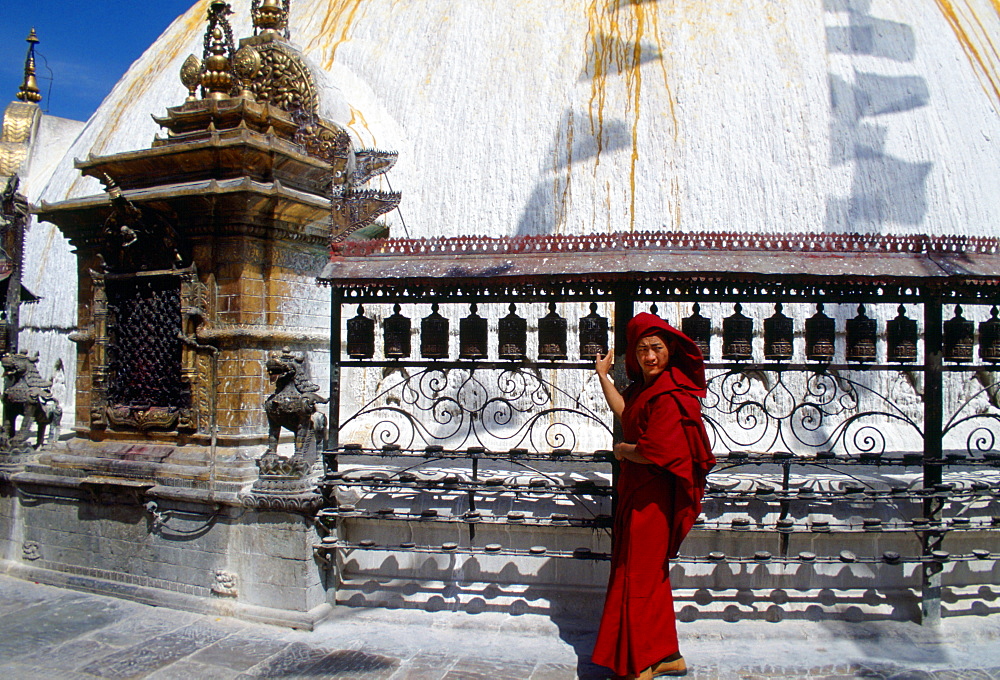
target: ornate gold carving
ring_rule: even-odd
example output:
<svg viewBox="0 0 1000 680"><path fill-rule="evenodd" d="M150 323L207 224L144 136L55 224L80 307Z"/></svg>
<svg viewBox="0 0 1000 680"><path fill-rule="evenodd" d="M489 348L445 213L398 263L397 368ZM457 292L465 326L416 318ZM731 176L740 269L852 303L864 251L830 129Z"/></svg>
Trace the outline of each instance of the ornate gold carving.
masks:
<svg viewBox="0 0 1000 680"><path fill-rule="evenodd" d="M347 169L352 155L351 139L346 131L322 120L315 113L296 111L292 117L298 127L295 136L295 141L304 147L309 154L330 163L334 184L341 184L349 180Z"/></svg>
<svg viewBox="0 0 1000 680"><path fill-rule="evenodd" d="M197 89L201 82L202 62L195 55L190 54L184 62L181 69L180 75L180 79L183 85L188 89L189 93L186 101L191 102L197 100Z"/></svg>
<svg viewBox="0 0 1000 680"><path fill-rule="evenodd" d="M17 173L28 156L33 133L41 116L41 111L35 103L11 102L5 109L0 137L0 175L9 176Z"/></svg>
<svg viewBox="0 0 1000 680"><path fill-rule="evenodd" d="M371 190L356 191L348 188L338 195L334 196L332 202L332 241L337 242L343 240L351 234L373 223L376 218L396 208L401 200L401 194L397 192L390 193Z"/></svg>
<svg viewBox="0 0 1000 680"><path fill-rule="evenodd" d="M317 91L313 76L298 53L284 44L272 41L255 45L261 56L261 67L251 86L255 98L259 101L271 103L286 111L302 110L314 113L318 107Z"/></svg>
<svg viewBox="0 0 1000 680"><path fill-rule="evenodd" d="M35 122L35 117L41 113L37 105L18 102L12 102L7 106L4 115L1 141L18 144L28 144L31 140L31 135Z"/></svg>
<svg viewBox="0 0 1000 680"><path fill-rule="evenodd" d="M181 265L185 258L181 253L184 245L178 232L161 213L138 207L127 198L111 177L105 174L103 179L113 210L106 220L101 231L99 251L106 270L120 272L132 272L142 270L167 269Z"/></svg>
<svg viewBox="0 0 1000 680"><path fill-rule="evenodd" d="M355 169L352 179L354 185L361 185L374 177L385 173L395 165L399 152L372 150L363 149L355 152Z"/></svg>
<svg viewBox="0 0 1000 680"><path fill-rule="evenodd" d="M233 71L241 84L243 96L253 97L252 84L253 78L261 71L262 61L260 53L252 46L244 45L236 52L233 58Z"/></svg>
<svg viewBox="0 0 1000 680"><path fill-rule="evenodd" d="M152 429L173 429L179 420L179 410L168 407L159 407L139 408L127 406L114 406L108 405L106 411L108 420L114 429L136 429L142 432Z"/></svg>
<svg viewBox="0 0 1000 680"><path fill-rule="evenodd" d="M27 147L19 145L12 145L4 143L0 143L0 175L9 176L18 172L27 157Z"/></svg>

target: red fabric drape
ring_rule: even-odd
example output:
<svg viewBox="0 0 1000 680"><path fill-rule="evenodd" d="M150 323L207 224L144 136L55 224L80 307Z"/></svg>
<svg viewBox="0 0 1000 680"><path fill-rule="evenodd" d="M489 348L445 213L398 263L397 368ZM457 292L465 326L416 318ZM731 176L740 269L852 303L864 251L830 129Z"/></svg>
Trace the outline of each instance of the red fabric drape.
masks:
<svg viewBox="0 0 1000 680"><path fill-rule="evenodd" d="M637 445L636 451L654 463L648 466L623 459L617 481L617 502L610 578L599 632L592 659L620 675L635 674L679 651L669 572L669 559L676 556L680 545L700 513L706 475L715 464L702 420L698 398L705 395L704 363L699 349L690 339L653 314L639 314L630 322L627 331L626 369L629 377L636 381L625 393L625 408L622 419L624 440ZM635 352L639 339L653 334L661 336L670 348L671 356L666 370L650 385L644 385Z"/></svg>

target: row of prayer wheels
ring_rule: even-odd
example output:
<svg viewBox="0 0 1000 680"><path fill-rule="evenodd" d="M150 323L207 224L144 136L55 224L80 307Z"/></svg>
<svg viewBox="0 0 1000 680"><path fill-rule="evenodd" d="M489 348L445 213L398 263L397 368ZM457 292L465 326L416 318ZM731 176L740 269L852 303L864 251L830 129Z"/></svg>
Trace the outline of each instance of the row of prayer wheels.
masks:
<svg viewBox="0 0 1000 680"><path fill-rule="evenodd" d="M743 313L741 303L735 303L733 315L722 320L722 360L748 361L753 359L754 320ZM879 331L877 320L867 316L864 305L859 305L856 316L845 321L846 355L848 361L875 362ZM917 320L906 317L906 309L900 304L897 317L888 321L886 331L886 358L890 363L916 362L919 337ZM825 314L823 303L817 303L815 314L804 323L805 355L808 361L831 362L835 355L836 325L834 319ZM976 330L974 322L964 318L962 308L956 305L954 317L943 323L943 358L957 363L973 361ZM783 305L777 302L774 314L763 321L764 333L764 360L781 362L793 359L794 321L783 313ZM556 312L556 304L551 302L548 314L537 321L538 359L554 361L568 357L568 322ZM502 360L522 361L527 358L527 320L519 316L515 305L511 302L508 315L498 320L498 357ZM478 306L472 302L469 315L459 320L459 359L484 360L488 358L488 320L478 315ZM445 359L449 358L450 320L439 313L439 305L434 303L431 314L420 321L420 357L427 359ZM590 303L590 314L580 318L578 331L580 359L586 360L608 351L609 321L597 313L597 303ZM396 304L392 315L383 320L384 356L389 359L405 359L411 357L411 320L401 314L401 306ZM363 307L359 305L357 315L347 321L347 353L353 359L371 359L375 351L375 320L365 316ZM995 305L990 318L978 324L980 360L991 363L1000 363L1000 319ZM681 320L681 330L697 343L707 361L711 359L712 320L701 315L699 303L694 303L692 315Z"/></svg>
<svg viewBox="0 0 1000 680"><path fill-rule="evenodd" d="M549 314L538 320L538 359L552 361L566 359L568 355L568 322L556 312L556 303L549 303ZM498 320L498 357L503 360L521 361L527 358L527 320L519 316L515 305L511 302L508 315ZM438 303L433 303L431 314L420 321L420 357L427 359L445 359L449 358L450 320L440 314ZM488 358L488 321L478 314L478 306L472 302L469 315L459 320L459 359L483 360ZM591 359L608 351L609 320L597 314L597 303L591 303L591 313L579 320L579 346L581 359ZM386 358L395 359L411 357L411 320L400 314L400 304L395 304L393 314L383 321L384 354ZM363 307L359 305L357 316L347 321L347 353L352 358L372 358L375 347L375 321L365 316Z"/></svg>

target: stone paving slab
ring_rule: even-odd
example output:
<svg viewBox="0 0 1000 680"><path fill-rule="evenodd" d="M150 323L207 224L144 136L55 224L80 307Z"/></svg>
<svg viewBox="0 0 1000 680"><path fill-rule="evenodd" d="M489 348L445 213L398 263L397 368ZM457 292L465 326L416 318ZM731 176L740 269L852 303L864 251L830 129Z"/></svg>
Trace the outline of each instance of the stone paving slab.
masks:
<svg viewBox="0 0 1000 680"><path fill-rule="evenodd" d="M0 678L15 680L255 680L259 678L385 680L607 680L609 673L588 660L595 633L590 622L552 620L544 616L337 608L332 619L307 632L177 611L36 584L0 575ZM844 680L860 678L875 680L1000 680L1000 616L947 618L939 629L898 622L785 621L780 623L703 621L678 624L682 648L689 663L691 680Z"/></svg>

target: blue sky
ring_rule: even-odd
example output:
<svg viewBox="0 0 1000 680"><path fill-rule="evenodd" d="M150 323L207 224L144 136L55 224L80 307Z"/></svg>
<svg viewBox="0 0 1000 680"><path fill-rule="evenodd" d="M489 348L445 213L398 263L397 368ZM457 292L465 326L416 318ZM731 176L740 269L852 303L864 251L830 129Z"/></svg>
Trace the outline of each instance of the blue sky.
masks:
<svg viewBox="0 0 1000 680"><path fill-rule="evenodd" d="M39 104L52 115L86 121L125 71L166 28L177 17L194 4L195 0L0 0L0 109L13 100L23 79L24 61L28 44L25 40L31 28L35 28L40 41L37 47L37 75L44 100Z"/></svg>

